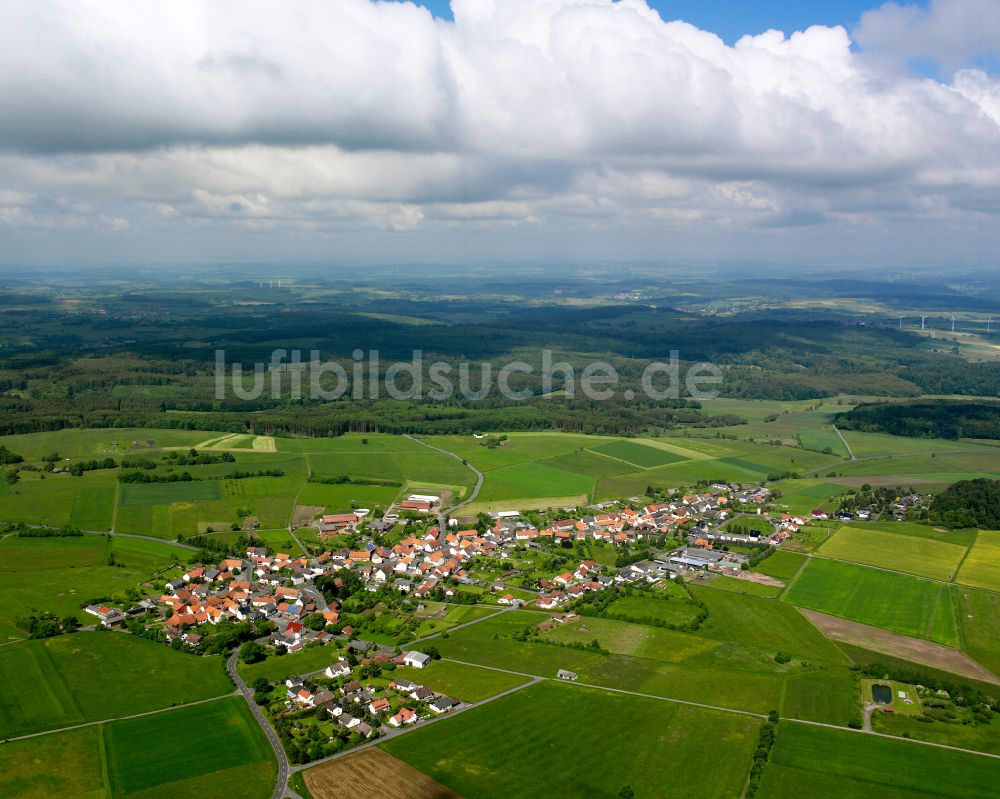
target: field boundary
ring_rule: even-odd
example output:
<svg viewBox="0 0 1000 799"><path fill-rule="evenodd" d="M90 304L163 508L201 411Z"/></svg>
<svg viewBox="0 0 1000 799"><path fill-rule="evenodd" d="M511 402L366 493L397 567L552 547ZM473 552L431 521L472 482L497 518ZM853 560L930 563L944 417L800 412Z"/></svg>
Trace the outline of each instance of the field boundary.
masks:
<svg viewBox="0 0 1000 799"><path fill-rule="evenodd" d="M125 716L115 717L77 724L55 729L37 732L3 739L0 742L13 742L95 726L154 715L213 702L239 695L239 691L234 689L233 691L213 697L196 701L172 705L168 707Z"/></svg>
<svg viewBox="0 0 1000 799"><path fill-rule="evenodd" d="M1000 686L1000 678L981 665L960 649L935 642L904 635L829 614L804 608L796 609L829 640L842 642L952 673L961 676Z"/></svg>

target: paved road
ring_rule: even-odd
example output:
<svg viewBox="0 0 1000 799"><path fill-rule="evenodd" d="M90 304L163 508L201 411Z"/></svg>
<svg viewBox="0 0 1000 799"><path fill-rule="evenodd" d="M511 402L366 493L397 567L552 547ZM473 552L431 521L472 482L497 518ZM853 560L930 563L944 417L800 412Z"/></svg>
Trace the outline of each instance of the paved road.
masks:
<svg viewBox="0 0 1000 799"><path fill-rule="evenodd" d="M232 653L227 662L227 670L248 704L254 716L267 737L275 753L279 767L275 788L272 795L272 799L282 799L288 790L287 783L289 775L289 763L279 737L254 700L252 693L239 674L237 667L237 661L238 653Z"/></svg>
<svg viewBox="0 0 1000 799"><path fill-rule="evenodd" d="M167 544L192 551L198 551L198 547L190 545L174 540L136 534L120 533L111 531L80 530L81 534L93 536L110 536L149 541L163 544ZM24 525L29 529L43 529L50 528L52 525Z"/></svg>
<svg viewBox="0 0 1000 799"><path fill-rule="evenodd" d="M401 728L389 728L382 736L350 749L342 751L328 757L305 764L292 767L292 773L301 771L354 754L360 751L380 744L393 738L450 718L473 708L481 706L493 701L517 692L527 687L543 680L543 678L526 675L530 680L515 687L474 703L464 704L446 713L436 717L418 722L410 726Z"/></svg>
<svg viewBox="0 0 1000 799"><path fill-rule="evenodd" d="M237 690L233 692L202 700L174 705L164 708L131 715L104 719L24 735L3 739L3 742L10 742L38 737L112 722L132 719L169 712L173 710L214 702L237 695Z"/></svg>
<svg viewBox="0 0 1000 799"><path fill-rule="evenodd" d="M444 531L446 528L445 517L449 515L458 509L474 501L478 494L482 486L484 478L483 474L466 460L457 454L430 444L423 440L410 435L405 436L422 445L439 452L447 455L461 462L476 475L477 481L473 490L467 498L447 508L441 509L438 514L440 530Z"/></svg>

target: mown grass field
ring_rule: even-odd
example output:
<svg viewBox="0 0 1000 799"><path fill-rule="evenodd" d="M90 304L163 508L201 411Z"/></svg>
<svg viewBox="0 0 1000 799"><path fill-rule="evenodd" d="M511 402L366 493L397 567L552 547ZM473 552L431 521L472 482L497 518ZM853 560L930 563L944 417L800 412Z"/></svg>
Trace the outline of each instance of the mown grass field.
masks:
<svg viewBox="0 0 1000 799"><path fill-rule="evenodd" d="M639 623L652 619L669 624L685 624L696 616L699 610L696 606L677 597L653 595L633 595L620 597L610 604L607 609L609 614Z"/></svg>
<svg viewBox="0 0 1000 799"><path fill-rule="evenodd" d="M244 799L270 796L277 770L270 746L242 697L233 697L200 705L145 717L104 725L103 733L111 795L149 799L181 796L212 795ZM210 736L210 745L191 746L192 730Z"/></svg>
<svg viewBox="0 0 1000 799"><path fill-rule="evenodd" d="M966 548L955 544L852 526L842 526L818 550L819 555L946 581L952 578L966 554ZM1000 555L1000 545L996 551Z"/></svg>
<svg viewBox="0 0 1000 799"><path fill-rule="evenodd" d="M1000 675L1000 600L1000 594L957 586L954 590L962 633L963 647L970 656L995 674Z"/></svg>
<svg viewBox="0 0 1000 799"><path fill-rule="evenodd" d="M162 645L120 633L78 633L48 639L24 641L0 648L0 727L8 737L134 714L225 694L233 689L220 657L201 658L174 651Z"/></svg>
<svg viewBox="0 0 1000 799"><path fill-rule="evenodd" d="M792 607L778 600L741 595L709 588L691 587L697 599L708 605L709 615L698 634L720 641L731 641L774 652L782 652L807 660L828 663L847 663L841 652Z"/></svg>
<svg viewBox="0 0 1000 799"><path fill-rule="evenodd" d="M98 536L35 538L22 538L11 535L0 540L0 622L7 628L15 628L17 618L41 612L51 612L60 617L74 615L81 622L89 624L94 620L82 611L81 605L96 597L124 597L125 590L176 562L186 563L192 553L167 544ZM107 565L109 555L113 555L116 563L112 566Z"/></svg>
<svg viewBox="0 0 1000 799"><path fill-rule="evenodd" d="M996 785L1000 775L1000 762L994 759L905 742L785 722L781 727L757 795L765 799L791 799L803 796L834 796L844 799L887 797L894 799L914 799L918 797L947 797L957 799L986 799L996 796Z"/></svg>
<svg viewBox="0 0 1000 799"><path fill-rule="evenodd" d="M788 550L778 550L758 564L754 571L782 580L790 580L800 571L807 559L806 555Z"/></svg>
<svg viewBox="0 0 1000 799"><path fill-rule="evenodd" d="M667 662L679 662L714 648L718 644L694 636L661 628L623 622L606 618L584 617L578 620L555 625L542 634L545 639L559 642L589 644L596 639L602 648L616 654L647 658Z"/></svg>
<svg viewBox="0 0 1000 799"><path fill-rule="evenodd" d="M401 678L408 679L467 703L477 702L500 693L527 682L527 678L483 668L444 660L437 660L420 669L405 667L398 668L389 675L394 679Z"/></svg>
<svg viewBox="0 0 1000 799"><path fill-rule="evenodd" d="M629 784L637 796L657 796L669 785L671 797L737 796L742 788L759 721L753 718L713 712L574 686L543 682L454 718L384 743L382 748L464 796L512 799L552 796L610 797ZM558 752L558 768L552 765L554 752ZM572 746L564 737L572 729Z"/></svg>
<svg viewBox="0 0 1000 799"><path fill-rule="evenodd" d="M924 638L951 646L958 646L959 640L956 614L951 589L948 585L920 579L909 575L879 570L838 561L813 558L784 595L784 600L793 604L914 637Z"/></svg>
<svg viewBox="0 0 1000 799"><path fill-rule="evenodd" d="M1000 532L994 531L980 531L972 548L962 565L957 577L957 582L966 585L1000 591Z"/></svg>

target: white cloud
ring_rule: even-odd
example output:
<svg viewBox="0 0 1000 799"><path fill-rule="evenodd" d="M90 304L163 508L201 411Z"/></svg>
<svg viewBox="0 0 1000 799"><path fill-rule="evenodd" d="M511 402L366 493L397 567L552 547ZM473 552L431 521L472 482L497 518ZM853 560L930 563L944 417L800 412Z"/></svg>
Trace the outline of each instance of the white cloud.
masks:
<svg viewBox="0 0 1000 799"><path fill-rule="evenodd" d="M857 33L865 52L857 55L844 28L813 27L787 36L774 30L731 45L684 22L665 22L639 0L453 0L454 22L436 20L420 6L362 0L301 0L292 5L252 0L141 2L130 0L11 0L0 5L0 222L9 232L37 220L130 235L145 229L321 232L443 230L516 226L553 231L626 227L659 230L776 231L822 226L866 226L873 221L952 224L1000 209L1000 82L982 70L959 69L946 82L921 78L888 66L922 53L960 65L990 42L999 7L984 0L935 0L929 10L885 6L864 16Z"/></svg>

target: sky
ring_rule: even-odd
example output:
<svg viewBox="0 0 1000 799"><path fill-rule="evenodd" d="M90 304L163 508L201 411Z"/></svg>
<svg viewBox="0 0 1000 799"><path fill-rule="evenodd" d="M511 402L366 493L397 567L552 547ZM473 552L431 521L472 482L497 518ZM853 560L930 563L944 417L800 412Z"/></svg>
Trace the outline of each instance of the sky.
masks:
<svg viewBox="0 0 1000 799"><path fill-rule="evenodd" d="M427 0L427 5L361 0L173 0L8 0L0 5L0 265L224 262L321 263L564 261L763 262L841 266L995 267L1000 233L1000 1L938 0L878 4L849 0L654 0Z"/></svg>

